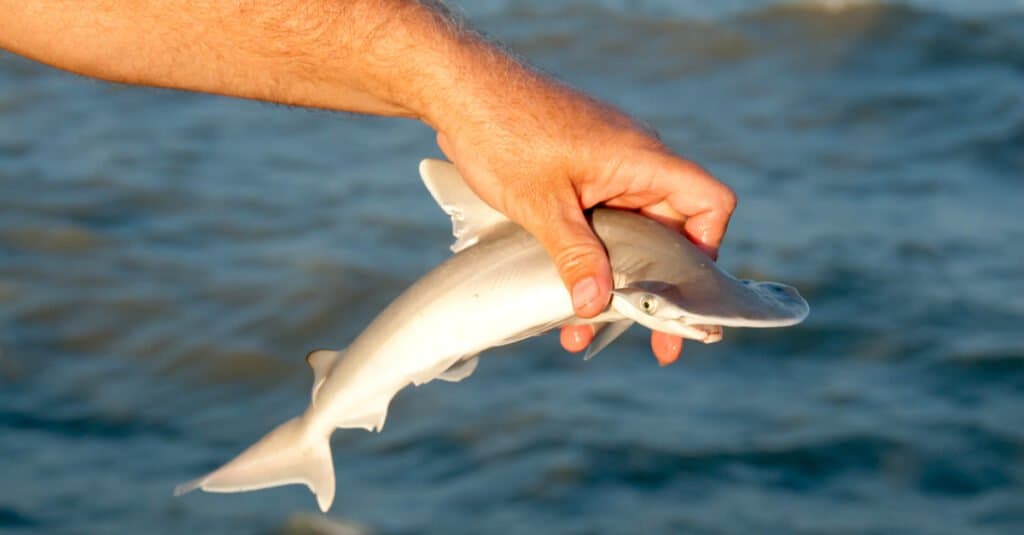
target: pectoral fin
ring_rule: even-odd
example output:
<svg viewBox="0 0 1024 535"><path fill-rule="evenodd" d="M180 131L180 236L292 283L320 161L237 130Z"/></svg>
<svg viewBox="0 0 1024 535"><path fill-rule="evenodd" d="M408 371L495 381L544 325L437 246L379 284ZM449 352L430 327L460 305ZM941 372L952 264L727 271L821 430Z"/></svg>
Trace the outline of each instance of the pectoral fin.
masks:
<svg viewBox="0 0 1024 535"><path fill-rule="evenodd" d="M354 416L348 416L336 422L337 426L341 428L362 428L368 431L381 431L386 420L388 407L390 400L386 400L386 402L375 408L365 413Z"/></svg>
<svg viewBox="0 0 1024 535"><path fill-rule="evenodd" d="M635 321L628 319L624 319L613 322L597 324L596 333L595 337L588 347L583 360L589 360L606 347L633 325Z"/></svg>
<svg viewBox="0 0 1024 535"><path fill-rule="evenodd" d="M478 364L478 357L473 357L460 361L450 367L444 372L437 376L438 379L450 382L458 382L472 374L475 370Z"/></svg>

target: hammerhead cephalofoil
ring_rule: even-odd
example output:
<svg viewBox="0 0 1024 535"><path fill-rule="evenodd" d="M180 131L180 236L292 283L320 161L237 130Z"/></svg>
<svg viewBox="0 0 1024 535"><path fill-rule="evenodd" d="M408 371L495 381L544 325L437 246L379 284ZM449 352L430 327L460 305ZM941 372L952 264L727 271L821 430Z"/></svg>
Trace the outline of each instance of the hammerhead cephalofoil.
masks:
<svg viewBox="0 0 1024 535"><path fill-rule="evenodd" d="M472 374L479 353L487 349L519 341L570 323L594 323L599 331L585 356L589 359L633 324L709 343L721 340L723 327L782 327L802 322L810 307L794 288L778 283L739 280L729 275L683 236L646 217L631 212L599 208L591 213L591 224L610 256L615 290L609 308L596 318L585 320L575 317L570 298L551 259L532 236L483 202L469 188L451 163L426 159L419 165L422 178L437 202L452 219L456 241L452 248L455 254L412 285L381 312L345 350L316 350L306 357L314 373L311 403L303 414L285 422L219 469L175 489L176 496L198 488L212 492L238 492L291 484L304 484L314 493L321 511L328 511L335 496L335 478L329 439L335 428L382 429L391 399L408 384L418 385L436 379L458 381Z"/></svg>

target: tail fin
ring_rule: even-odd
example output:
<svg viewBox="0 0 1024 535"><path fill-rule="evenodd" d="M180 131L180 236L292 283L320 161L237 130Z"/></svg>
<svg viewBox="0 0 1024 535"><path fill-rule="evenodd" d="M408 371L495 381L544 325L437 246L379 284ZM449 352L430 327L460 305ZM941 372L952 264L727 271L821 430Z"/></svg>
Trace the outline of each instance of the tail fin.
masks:
<svg viewBox="0 0 1024 535"><path fill-rule="evenodd" d="M335 496L335 477L328 435L324 436L308 427L301 416L288 421L276 428L225 465L201 478L181 484L174 489L174 495L179 496L198 488L210 492L240 492L292 484L304 484L315 494L320 510L325 513L330 507Z"/></svg>

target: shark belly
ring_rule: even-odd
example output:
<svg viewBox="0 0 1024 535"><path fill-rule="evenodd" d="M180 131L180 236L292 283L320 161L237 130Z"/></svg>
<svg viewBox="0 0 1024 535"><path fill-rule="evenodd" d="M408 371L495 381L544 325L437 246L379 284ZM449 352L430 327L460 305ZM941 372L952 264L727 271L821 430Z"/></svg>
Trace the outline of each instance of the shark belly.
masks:
<svg viewBox="0 0 1024 535"><path fill-rule="evenodd" d="M379 430L383 424L390 401L404 386L429 382L453 366L489 348L507 344L539 334L574 317L571 301L546 253L533 241L514 234L490 246L479 246L454 256L424 277L387 307L346 350L316 394L310 416L324 428L359 427Z"/></svg>

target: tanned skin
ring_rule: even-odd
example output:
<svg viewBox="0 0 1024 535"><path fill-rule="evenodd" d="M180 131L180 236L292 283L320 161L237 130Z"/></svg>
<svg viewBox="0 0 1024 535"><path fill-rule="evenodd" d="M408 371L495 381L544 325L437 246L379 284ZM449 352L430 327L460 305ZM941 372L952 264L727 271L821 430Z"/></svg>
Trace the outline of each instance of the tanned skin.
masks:
<svg viewBox="0 0 1024 535"><path fill-rule="evenodd" d="M736 204L735 194L699 166L672 153L655 135L619 110L536 71L468 29L434 2L406 0L110 0L0 0L0 48L74 73L115 82L204 92L301 106L416 119L436 129L438 145L482 198L536 236L554 260L580 317L594 317L610 300L611 272L606 253L585 220L583 210L598 204L636 210L679 230L714 259ZM682 349L682 339L655 331L651 337L653 353L663 365L676 361ZM593 327L563 327L561 344L570 351L582 351L594 336Z"/></svg>

